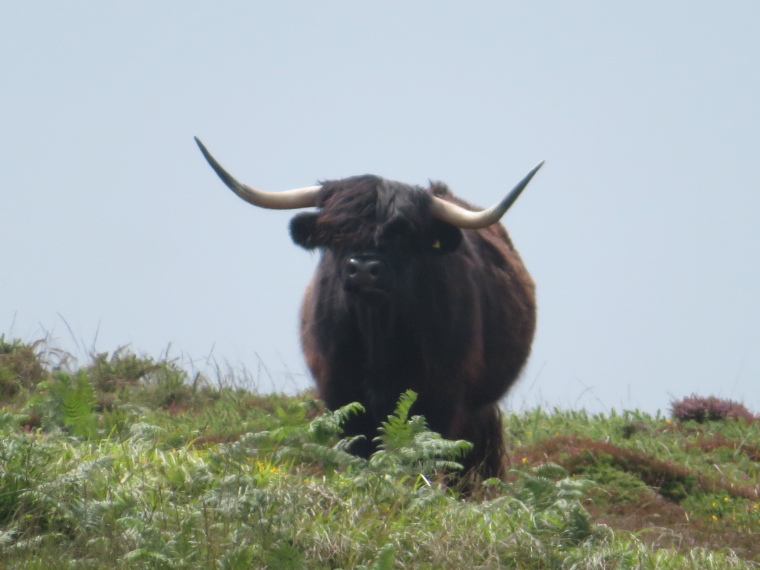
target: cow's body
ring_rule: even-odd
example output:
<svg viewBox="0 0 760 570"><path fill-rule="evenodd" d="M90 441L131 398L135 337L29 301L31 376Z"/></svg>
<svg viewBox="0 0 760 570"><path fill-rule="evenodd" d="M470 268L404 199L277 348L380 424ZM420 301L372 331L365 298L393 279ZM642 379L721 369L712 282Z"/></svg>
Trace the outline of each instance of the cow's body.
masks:
<svg viewBox="0 0 760 570"><path fill-rule="evenodd" d="M447 247L430 227L429 215L421 214L430 195L422 190L372 177L363 177L324 185L320 212L315 216L334 232L344 219L348 227L336 244L336 236L327 236L322 258L304 297L301 314L301 339L307 363L318 385L319 394L331 410L356 400L365 406L366 414L355 417L346 428L349 435L365 435L363 442L355 444L354 451L365 456L372 452L378 425L392 412L401 393L410 388L419 394L413 412L425 416L431 428L448 438L472 441L475 447L465 463L467 467L477 467L482 476L500 475L504 453L498 401L516 379L529 354L535 326L534 284L500 223L479 230L461 230L461 242L451 251L438 251ZM373 298L361 291L346 290L344 268L347 258L358 255L378 256L389 275ZM439 185L431 190L440 197L464 205ZM298 242L298 218L294 219L293 234ZM390 223L396 224L395 235L386 235Z"/></svg>
<svg viewBox="0 0 760 570"><path fill-rule="evenodd" d="M331 410L358 400L367 412L352 418L345 427L347 435L364 435L353 443L352 451L367 457L373 450L378 426L393 410L401 393L410 388L419 394L412 413L425 415L430 427L447 438L471 440L474 446L464 465L484 477L500 476L505 457L499 401L514 382L528 358L535 328L535 286L499 220L543 163L534 168L500 203L480 212L452 195L445 186L437 184L426 190L372 176L360 176L280 193L263 192L237 182L197 141L209 164L237 195L256 206L277 209L314 207L318 210L299 214L291 222L291 237L301 247L321 250L322 256L316 272L307 288L301 311L301 340L306 360L316 381L320 396Z"/></svg>

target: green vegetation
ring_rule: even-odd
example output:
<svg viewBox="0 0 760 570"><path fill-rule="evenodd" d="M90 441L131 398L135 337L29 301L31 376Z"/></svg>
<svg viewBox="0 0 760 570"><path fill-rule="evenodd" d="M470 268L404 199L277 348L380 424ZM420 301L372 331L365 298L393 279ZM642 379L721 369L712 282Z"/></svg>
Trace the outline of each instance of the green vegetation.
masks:
<svg viewBox="0 0 760 570"><path fill-rule="evenodd" d="M760 422L748 412L711 420L711 412L696 419L655 417L635 411L591 416L582 411L536 410L504 417L512 464L507 481L489 480L460 495L444 484L468 443L446 441L426 429L422 418L408 416L414 393L403 394L396 410L380 431L381 450L367 461L347 454L339 433L342 420L362 410L357 404L329 413L308 392L294 397L250 393L227 382L212 383L198 375L191 377L173 361L139 356L126 350L94 355L85 367L39 343L29 344L0 337L0 562L2 568L479 568L760 568L760 547L754 538L760 530ZM702 403L693 395L682 408L690 413ZM715 398L706 407L719 408Z"/></svg>

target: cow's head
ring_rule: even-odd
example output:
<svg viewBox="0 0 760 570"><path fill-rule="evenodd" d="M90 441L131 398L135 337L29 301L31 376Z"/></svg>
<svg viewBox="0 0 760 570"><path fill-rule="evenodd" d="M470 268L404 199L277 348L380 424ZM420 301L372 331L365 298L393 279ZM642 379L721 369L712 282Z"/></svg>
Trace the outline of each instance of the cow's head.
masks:
<svg viewBox="0 0 760 570"><path fill-rule="evenodd" d="M222 167L196 137L197 143L207 161L227 186L241 198L256 206L272 209L292 209L316 207L316 211L298 214L291 222L290 229L293 242L309 250L320 248L327 251L345 291L373 301L382 300L416 259L444 255L457 249L462 241L461 229L480 229L496 223L514 202L544 162L530 171L501 202L485 210L471 211L433 195L420 188L369 175L328 182L321 185L274 193L257 190L239 182Z"/></svg>
<svg viewBox="0 0 760 570"><path fill-rule="evenodd" d="M317 196L317 211L298 214L290 223L291 235L295 243L307 249L320 248L327 251L339 274L344 289L350 294L357 294L368 300L379 301L414 269L422 258L443 255L455 250L461 244L462 236L460 228L430 215L434 197L422 189L370 175L366 175L323 183Z"/></svg>

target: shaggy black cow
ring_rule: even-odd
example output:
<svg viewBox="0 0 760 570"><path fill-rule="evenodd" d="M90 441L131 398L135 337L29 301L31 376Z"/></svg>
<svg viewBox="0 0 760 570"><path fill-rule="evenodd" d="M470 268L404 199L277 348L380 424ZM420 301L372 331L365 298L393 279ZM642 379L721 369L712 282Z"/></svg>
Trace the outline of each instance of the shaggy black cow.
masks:
<svg viewBox="0 0 760 570"><path fill-rule="evenodd" d="M413 412L425 416L430 427L449 439L465 439L475 444L464 465L483 477L501 476L505 457L499 400L515 381L529 354L535 327L535 286L499 220L542 164L533 169L501 203L481 212L452 195L442 183L425 189L366 175L280 193L261 192L238 182L220 166L196 138L204 157L229 188L243 199L259 207L281 209L316 207L316 211L300 213L291 220L292 241L309 250L320 249L323 256L306 291L301 311L301 341L307 363L317 383L319 394L330 410L358 400L367 410L345 425L347 435L365 435L353 444L352 452L366 457L373 451L378 425L392 412L401 393L409 388L419 393Z"/></svg>

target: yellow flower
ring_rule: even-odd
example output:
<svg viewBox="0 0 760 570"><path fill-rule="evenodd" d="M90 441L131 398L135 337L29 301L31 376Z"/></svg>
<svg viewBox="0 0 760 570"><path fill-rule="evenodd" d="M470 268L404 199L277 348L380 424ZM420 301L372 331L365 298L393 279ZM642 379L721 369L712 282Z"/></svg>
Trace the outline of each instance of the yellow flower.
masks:
<svg viewBox="0 0 760 570"><path fill-rule="evenodd" d="M528 461L527 457L523 457L522 460L523 463L526 463Z"/></svg>
<svg viewBox="0 0 760 570"><path fill-rule="evenodd" d="M717 516L716 515L712 515L712 517L710 517L714 520L717 520Z"/></svg>

